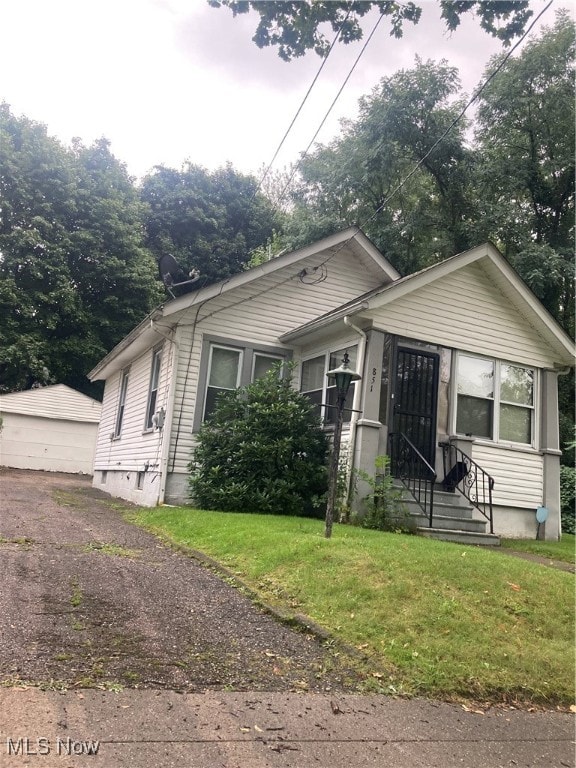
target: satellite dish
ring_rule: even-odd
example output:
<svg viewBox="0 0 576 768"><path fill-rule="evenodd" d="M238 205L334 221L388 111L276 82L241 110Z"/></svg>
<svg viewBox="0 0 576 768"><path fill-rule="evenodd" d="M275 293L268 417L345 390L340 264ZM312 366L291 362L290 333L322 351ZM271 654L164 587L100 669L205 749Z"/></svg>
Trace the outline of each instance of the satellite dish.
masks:
<svg viewBox="0 0 576 768"><path fill-rule="evenodd" d="M199 279L200 275L198 270L192 269L187 275L176 260L171 254L165 254L158 259L158 265L160 277L170 295L174 298L176 295L172 289L175 288L184 288L176 293L180 295L187 293L192 289L188 288Z"/></svg>

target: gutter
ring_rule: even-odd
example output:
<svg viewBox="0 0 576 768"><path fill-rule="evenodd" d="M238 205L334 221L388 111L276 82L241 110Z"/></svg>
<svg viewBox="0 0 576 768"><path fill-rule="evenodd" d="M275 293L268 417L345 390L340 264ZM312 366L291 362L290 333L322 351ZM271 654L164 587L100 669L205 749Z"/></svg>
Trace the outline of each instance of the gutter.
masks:
<svg viewBox="0 0 576 768"><path fill-rule="evenodd" d="M360 405L361 404L362 386L355 387L352 416L350 426L350 446L351 466L347 481L346 500L347 505L350 504L353 485L353 472L355 464L355 450L357 435ZM364 379L364 372L367 341L367 333L352 323L348 314L343 319L345 325L351 328L359 334L360 338L358 349L357 365L357 369Z"/></svg>
<svg viewBox="0 0 576 768"><path fill-rule="evenodd" d="M158 333L153 327L153 321L163 316L163 304L159 307L154 309L126 336L87 374L87 378L91 381L95 380L102 369L111 362L119 354L123 351L137 338L150 327L153 330Z"/></svg>
<svg viewBox="0 0 576 768"><path fill-rule="evenodd" d="M363 310L369 309L370 304L366 301L362 301L346 306L339 310L332 312L328 315L292 330L285 333L279 337L279 341L284 344L288 344L309 333L322 329L339 320L344 319L345 323L360 333L364 333L345 321L347 317Z"/></svg>
<svg viewBox="0 0 576 768"><path fill-rule="evenodd" d="M174 405L177 375L177 370L179 359L179 346L175 339L167 337L160 333L153 325L153 321L151 318L151 326L153 330L172 344L171 351L172 355L170 383L167 397L166 414L162 431L162 438L160 462L160 485L157 505L163 505L165 501L169 457L174 411Z"/></svg>

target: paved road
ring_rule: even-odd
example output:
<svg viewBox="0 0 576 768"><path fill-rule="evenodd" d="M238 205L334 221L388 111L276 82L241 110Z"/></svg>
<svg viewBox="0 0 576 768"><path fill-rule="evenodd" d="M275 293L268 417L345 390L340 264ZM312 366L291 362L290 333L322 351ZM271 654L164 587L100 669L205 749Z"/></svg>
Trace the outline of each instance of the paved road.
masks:
<svg viewBox="0 0 576 768"><path fill-rule="evenodd" d="M192 768L306 768L310 766L418 768L569 767L574 767L573 717L565 713L498 710L480 713L455 705L354 695L355 675L310 636L289 630L258 609L212 572L124 521L85 478L1 469L0 482L0 767L37 766L44 768L181 766Z"/></svg>

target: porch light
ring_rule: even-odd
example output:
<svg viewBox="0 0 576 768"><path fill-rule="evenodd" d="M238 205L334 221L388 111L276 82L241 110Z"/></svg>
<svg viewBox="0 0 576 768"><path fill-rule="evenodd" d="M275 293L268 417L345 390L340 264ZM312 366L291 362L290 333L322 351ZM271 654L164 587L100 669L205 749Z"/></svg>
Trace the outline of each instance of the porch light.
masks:
<svg viewBox="0 0 576 768"><path fill-rule="evenodd" d="M328 371L326 375L330 382L334 382L336 386L336 415L333 439L333 444L329 468L328 494L325 523L325 538L331 537L334 514L338 476L338 472L344 404L352 381L358 381L362 378L360 374L350 368L349 354L345 352L341 364L338 368Z"/></svg>

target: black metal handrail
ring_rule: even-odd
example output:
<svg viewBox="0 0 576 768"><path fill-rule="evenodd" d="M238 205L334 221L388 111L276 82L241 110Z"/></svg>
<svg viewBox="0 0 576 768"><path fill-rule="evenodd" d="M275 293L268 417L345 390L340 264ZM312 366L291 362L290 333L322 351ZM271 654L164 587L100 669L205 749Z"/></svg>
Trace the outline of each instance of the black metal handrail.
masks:
<svg viewBox="0 0 576 768"><path fill-rule="evenodd" d="M390 447L391 469L393 477L401 481L423 511L429 521L429 527L433 526L434 488L437 476L434 469L404 433L399 432L389 434Z"/></svg>
<svg viewBox="0 0 576 768"><path fill-rule="evenodd" d="M489 522L491 535L493 531L493 504L492 493L495 483L494 479L473 460L452 442L440 443L443 455L444 479L443 483L446 490L458 490Z"/></svg>

